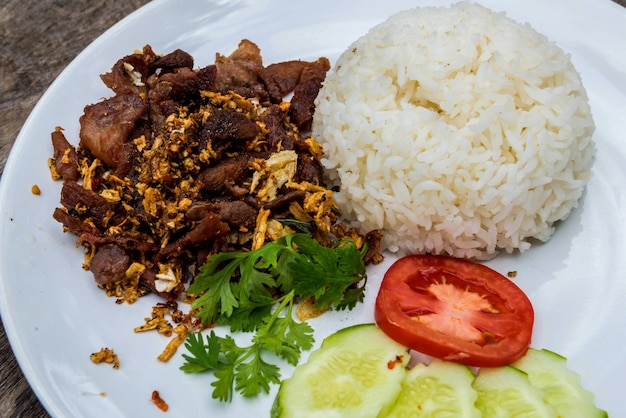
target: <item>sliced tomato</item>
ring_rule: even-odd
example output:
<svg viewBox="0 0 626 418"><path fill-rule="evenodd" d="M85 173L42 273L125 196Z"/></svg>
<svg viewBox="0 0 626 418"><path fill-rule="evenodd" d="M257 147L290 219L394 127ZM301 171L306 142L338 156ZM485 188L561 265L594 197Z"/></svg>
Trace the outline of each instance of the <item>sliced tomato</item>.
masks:
<svg viewBox="0 0 626 418"><path fill-rule="evenodd" d="M393 339L423 354L476 367L495 367L509 364L523 356L530 344L534 320L534 312L531 302L521 289L510 280L487 266L463 259L432 255L411 255L399 259L389 268L384 277L376 300L375 319L380 328Z"/></svg>

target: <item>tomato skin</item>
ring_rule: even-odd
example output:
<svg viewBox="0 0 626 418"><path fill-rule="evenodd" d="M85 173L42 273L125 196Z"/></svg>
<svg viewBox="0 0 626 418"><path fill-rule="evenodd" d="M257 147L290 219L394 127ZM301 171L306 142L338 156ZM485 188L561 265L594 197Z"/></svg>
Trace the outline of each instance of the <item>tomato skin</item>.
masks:
<svg viewBox="0 0 626 418"><path fill-rule="evenodd" d="M400 258L385 273L376 301L375 320L379 327L394 340L416 351L435 357L477 367L496 367L510 364L524 355L530 344L534 319L534 311L530 301L523 291L507 278L486 266L462 259L436 255L411 255ZM440 298L434 294L452 296Z"/></svg>

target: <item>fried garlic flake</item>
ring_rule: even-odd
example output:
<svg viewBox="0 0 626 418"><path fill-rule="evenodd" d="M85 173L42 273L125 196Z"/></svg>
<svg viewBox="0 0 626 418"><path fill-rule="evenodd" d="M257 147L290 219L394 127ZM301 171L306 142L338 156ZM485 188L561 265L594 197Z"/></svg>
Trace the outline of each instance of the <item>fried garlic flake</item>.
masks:
<svg viewBox="0 0 626 418"><path fill-rule="evenodd" d="M184 324L180 324L173 330L177 335L169 341L163 352L157 357L159 361L165 362L169 361L173 356L176 352L179 346L183 344L187 337L188 329Z"/></svg>
<svg viewBox="0 0 626 418"><path fill-rule="evenodd" d="M299 303L296 312L296 314L300 321L305 321L317 317L321 315L327 311L327 309L320 309L316 307L313 298L309 298Z"/></svg>
<svg viewBox="0 0 626 418"><path fill-rule="evenodd" d="M265 162L261 170L257 170L253 175L250 191L254 191L257 186L264 180L264 184L257 192L257 198L262 201L270 201L276 199L279 190L282 186L291 181L295 174L297 166L297 161L298 157L296 152L292 150L286 150L272 154Z"/></svg>
<svg viewBox="0 0 626 418"><path fill-rule="evenodd" d="M105 348L101 348L100 351L91 354L90 359L96 364L104 363L113 364L113 369L119 369L120 363L117 354L115 354L113 349Z"/></svg>
<svg viewBox="0 0 626 418"><path fill-rule="evenodd" d="M152 307L152 311L151 318L145 318L145 324L134 328L134 332L138 333L147 331L156 330L160 334L164 335L168 337L172 334L173 327L165 317L165 315L169 313L169 309L164 306L157 305Z"/></svg>
<svg viewBox="0 0 626 418"><path fill-rule="evenodd" d="M265 239L268 226L267 224L270 213L270 210L261 208L259 211L256 222L256 227L253 238L252 249L253 250L260 248L265 243Z"/></svg>

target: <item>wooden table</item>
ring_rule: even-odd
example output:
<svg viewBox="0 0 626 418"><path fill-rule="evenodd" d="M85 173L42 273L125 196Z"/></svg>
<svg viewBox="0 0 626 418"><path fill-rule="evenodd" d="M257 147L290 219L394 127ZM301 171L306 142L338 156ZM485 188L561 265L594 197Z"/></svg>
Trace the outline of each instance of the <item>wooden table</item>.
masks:
<svg viewBox="0 0 626 418"><path fill-rule="evenodd" d="M28 1L18 0L5 0L0 8L0 127L0 175L12 145L28 115L45 90L77 54L107 29L119 20L148 2L143 0L106 1L102 0L71 0L64 2L49 0ZM3 327L0 326L0 417L13 417L36 418L49 416L34 394L15 360ZM626 8L626 0L615 1Z"/></svg>

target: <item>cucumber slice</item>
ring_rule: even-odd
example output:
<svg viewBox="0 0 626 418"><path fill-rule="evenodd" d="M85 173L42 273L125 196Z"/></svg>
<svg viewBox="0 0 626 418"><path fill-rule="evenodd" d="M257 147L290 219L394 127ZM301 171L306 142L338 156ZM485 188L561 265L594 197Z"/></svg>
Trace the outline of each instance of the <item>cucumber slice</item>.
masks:
<svg viewBox="0 0 626 418"><path fill-rule="evenodd" d="M512 417L541 418L546 417L557 418L556 409L544 402L542 391L531 385L527 375L519 369L509 366L494 368L481 368L472 384L479 394L475 405L482 413L484 417L495 417L508 418Z"/></svg>
<svg viewBox="0 0 626 418"><path fill-rule="evenodd" d="M385 334L374 324L365 324L345 328L326 338L319 349L312 352L307 362L296 367L292 376L282 382L271 412L271 418L341 417L376 418L381 411L389 408L396 398L400 390L410 356L407 348L395 342Z"/></svg>
<svg viewBox="0 0 626 418"><path fill-rule="evenodd" d="M472 371L466 366L459 364L435 359L427 366L421 362L408 371L402 385L402 389L394 405L386 418L414 417L420 417L481 418L481 413L474 405L477 398L477 392L472 386L475 377Z"/></svg>
<svg viewBox="0 0 626 418"><path fill-rule="evenodd" d="M561 418L575 417L608 417L607 412L596 407L594 395L582 387L580 375L567 368L566 358L549 350L539 350L530 348L526 355L512 365L527 373L530 383L544 392L544 401L554 407Z"/></svg>

